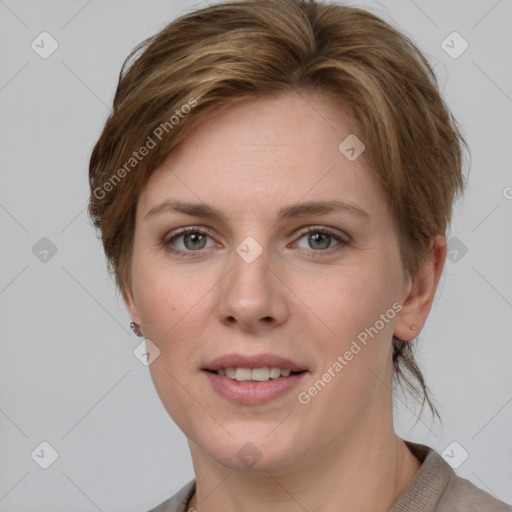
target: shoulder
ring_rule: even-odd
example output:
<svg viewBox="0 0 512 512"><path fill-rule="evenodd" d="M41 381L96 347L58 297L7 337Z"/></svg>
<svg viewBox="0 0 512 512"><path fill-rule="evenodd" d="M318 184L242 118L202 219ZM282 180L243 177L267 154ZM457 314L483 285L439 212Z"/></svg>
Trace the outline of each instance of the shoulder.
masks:
<svg viewBox="0 0 512 512"><path fill-rule="evenodd" d="M183 487L173 496L160 504L156 507L150 510L149 512L187 512L187 505L195 490L195 480L192 480Z"/></svg>
<svg viewBox="0 0 512 512"><path fill-rule="evenodd" d="M407 445L422 463L419 471L392 507L389 512L492 512L512 512L512 507L499 500L476 486L469 481L458 476L449 464L434 450L427 446L406 441Z"/></svg>
<svg viewBox="0 0 512 512"><path fill-rule="evenodd" d="M454 474L447 484L446 491L441 500L439 505L438 512L444 512L461 510L469 512L512 512L512 507L499 500L476 486L468 480L459 477Z"/></svg>

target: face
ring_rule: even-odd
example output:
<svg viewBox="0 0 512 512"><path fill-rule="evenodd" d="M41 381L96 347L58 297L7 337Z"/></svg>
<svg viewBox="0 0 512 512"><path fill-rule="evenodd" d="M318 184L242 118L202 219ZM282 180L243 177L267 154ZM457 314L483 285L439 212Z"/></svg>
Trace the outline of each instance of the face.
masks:
<svg viewBox="0 0 512 512"><path fill-rule="evenodd" d="M254 99L222 108L203 120L154 172L138 199L132 263L132 288L127 300L132 319L140 323L145 336L161 351L149 370L164 407L189 439L193 455L238 470L282 470L291 465L306 465L338 446L345 447L364 439L391 418L391 340L408 283L403 273L397 236L387 204L367 165L364 152L352 162L337 146L356 129L342 107L319 95L311 92Z"/></svg>

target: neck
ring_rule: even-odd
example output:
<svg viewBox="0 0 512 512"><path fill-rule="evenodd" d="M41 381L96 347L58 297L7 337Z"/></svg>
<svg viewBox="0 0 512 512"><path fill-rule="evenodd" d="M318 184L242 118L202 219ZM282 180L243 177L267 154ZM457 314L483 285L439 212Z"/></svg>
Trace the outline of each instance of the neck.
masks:
<svg viewBox="0 0 512 512"><path fill-rule="evenodd" d="M198 446L191 444L196 476L196 491L187 509L202 512L224 511L231 512L243 510L249 512L270 509L274 512L289 512L291 504L293 510L315 510L325 512L387 512L415 476L421 465L402 440L396 436L392 427L375 432L374 424L358 430L357 439L337 441L306 463L295 463L293 467L248 473L230 470L202 454Z"/></svg>

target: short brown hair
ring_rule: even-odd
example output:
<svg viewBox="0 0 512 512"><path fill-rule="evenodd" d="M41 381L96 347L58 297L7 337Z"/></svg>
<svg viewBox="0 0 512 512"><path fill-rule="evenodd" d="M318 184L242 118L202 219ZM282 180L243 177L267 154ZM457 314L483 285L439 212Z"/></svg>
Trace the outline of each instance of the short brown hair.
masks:
<svg viewBox="0 0 512 512"><path fill-rule="evenodd" d="M410 40L382 19L362 9L310 0L243 0L217 4L183 15L137 46L122 65L112 111L92 152L89 170L90 190L89 215L100 232L109 268L120 291L131 290L130 268L137 198L152 172L207 111L245 99L286 92L317 91L341 103L356 121L366 148L365 156L387 199L399 237L401 258L406 272L413 276L430 250L433 236L445 233L451 218L453 202L464 187L462 165L464 140L453 117L440 94L436 78L426 59ZM416 378L433 413L437 414L415 359L410 342L394 338L393 374L419 392L406 375ZM156 143L139 159L138 150L151 145L150 140Z"/></svg>

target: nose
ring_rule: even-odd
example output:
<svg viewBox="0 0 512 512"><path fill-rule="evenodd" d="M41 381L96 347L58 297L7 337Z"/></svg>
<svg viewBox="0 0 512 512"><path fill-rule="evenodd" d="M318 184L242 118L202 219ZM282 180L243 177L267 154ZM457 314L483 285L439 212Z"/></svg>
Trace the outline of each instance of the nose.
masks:
<svg viewBox="0 0 512 512"><path fill-rule="evenodd" d="M265 250L253 260L243 257L239 253L233 252L233 266L221 283L219 288L218 313L220 321L224 324L232 327L236 326L245 331L256 332L275 328L285 323L289 315L288 289L279 275L279 263L269 261L269 253Z"/></svg>

